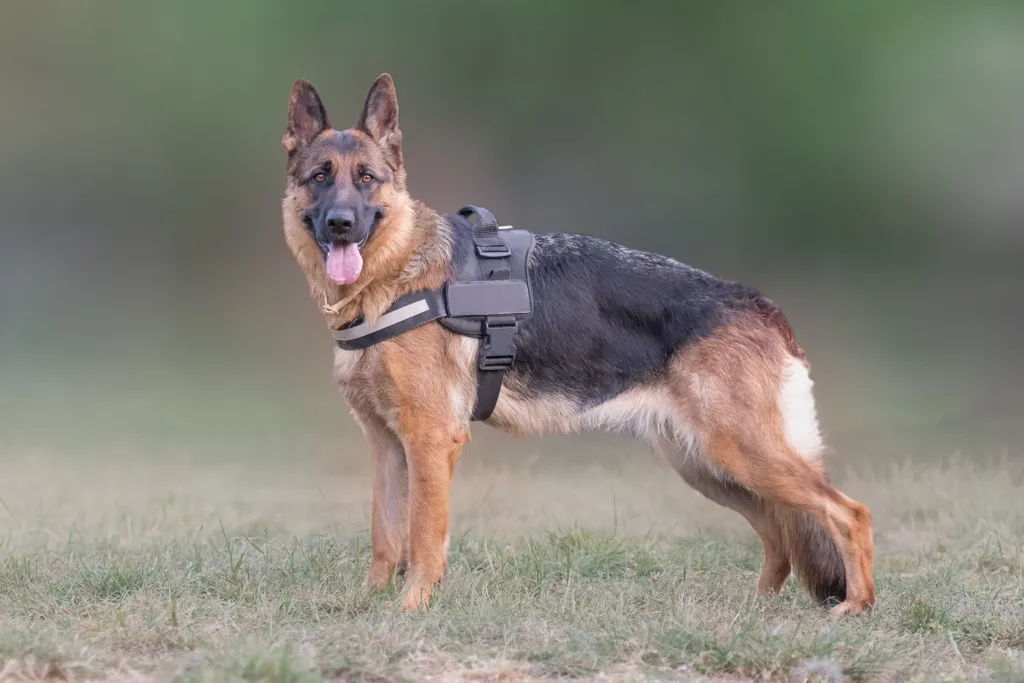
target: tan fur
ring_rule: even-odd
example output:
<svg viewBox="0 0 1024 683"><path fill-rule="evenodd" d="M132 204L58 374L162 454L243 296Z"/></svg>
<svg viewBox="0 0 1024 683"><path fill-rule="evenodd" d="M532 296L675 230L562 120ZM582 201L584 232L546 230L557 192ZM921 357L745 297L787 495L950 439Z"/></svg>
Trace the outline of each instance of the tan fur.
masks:
<svg viewBox="0 0 1024 683"><path fill-rule="evenodd" d="M783 315L772 303L765 303L706 338L681 349L661 376L597 406L583 408L568 396L529 394L513 375L507 376L490 424L514 435L532 435L606 429L629 432L652 444L691 485L708 497L741 513L760 536L766 553L757 589L764 593L778 593L793 566L816 595L845 576L847 598L832 613L857 613L875 604L871 513L833 488L820 463L820 443L806 359ZM433 322L361 351L335 350L334 377L369 445L373 466L372 557L365 585L382 590L407 565L407 579L401 603L403 610L425 606L446 568L451 478L470 436L470 418L475 398L477 341L451 333ZM315 129L326 116L311 85L299 80L293 90L288 129L282 141L289 154L289 179L283 204L284 236L331 330L359 317L375 320L402 294L443 285L452 256L451 230L439 214L409 197L405 185L393 81L383 74L370 89L357 134L378 162L385 158L395 176L374 191L373 203L387 210L362 250L363 268L355 284L337 287L327 277L322 253L300 218L312 199L297 177L302 153L328 143L338 131ZM333 155L329 160L336 173L349 172L361 159Z"/></svg>

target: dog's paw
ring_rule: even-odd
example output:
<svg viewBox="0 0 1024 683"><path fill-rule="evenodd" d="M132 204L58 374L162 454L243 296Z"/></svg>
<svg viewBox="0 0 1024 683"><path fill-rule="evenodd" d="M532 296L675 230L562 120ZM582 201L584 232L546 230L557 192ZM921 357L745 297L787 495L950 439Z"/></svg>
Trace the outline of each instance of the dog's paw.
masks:
<svg viewBox="0 0 1024 683"><path fill-rule="evenodd" d="M363 581L363 589L368 590L385 591L390 583L393 575L393 568L388 566L384 563L372 563Z"/></svg>
<svg viewBox="0 0 1024 683"><path fill-rule="evenodd" d="M855 616L870 611L873 606L870 602L863 600L847 600L830 609L829 613L834 618L840 618L846 616Z"/></svg>
<svg viewBox="0 0 1024 683"><path fill-rule="evenodd" d="M432 588L432 584L414 581L407 584L403 592L399 610L404 612L426 609L429 605Z"/></svg>

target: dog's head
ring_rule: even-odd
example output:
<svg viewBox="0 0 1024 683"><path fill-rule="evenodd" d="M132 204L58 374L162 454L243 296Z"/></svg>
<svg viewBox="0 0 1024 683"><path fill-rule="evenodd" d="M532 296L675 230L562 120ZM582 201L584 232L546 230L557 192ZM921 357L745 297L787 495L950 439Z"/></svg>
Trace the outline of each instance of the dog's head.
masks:
<svg viewBox="0 0 1024 683"><path fill-rule="evenodd" d="M317 244L325 261L327 276L337 285L354 283L362 272L364 251L372 249L382 236L378 234L390 215L397 213L409 204L402 158L397 95L391 75L382 74L373 83L366 98L362 114L354 128L339 130L333 129L318 93L308 81L297 80L292 88L287 128L282 143L288 154L288 175L285 208L286 218L301 226Z"/></svg>

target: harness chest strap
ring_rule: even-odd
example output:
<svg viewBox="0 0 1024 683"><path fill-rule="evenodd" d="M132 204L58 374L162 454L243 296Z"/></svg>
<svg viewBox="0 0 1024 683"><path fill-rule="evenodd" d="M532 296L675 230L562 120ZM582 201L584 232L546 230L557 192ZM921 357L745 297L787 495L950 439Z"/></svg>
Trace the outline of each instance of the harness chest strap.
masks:
<svg viewBox="0 0 1024 683"><path fill-rule="evenodd" d="M532 296L528 275L527 261L534 237L525 231L517 230L506 233L514 245L512 249L503 239L493 215L485 209L465 206L454 220L466 220L475 214L479 219L472 226L473 250L466 250L462 262L454 264L455 278L440 289L413 292L398 298L381 317L371 324L358 319L333 334L339 347L348 350L364 349L436 320L453 332L480 339L477 367L477 394L472 419L479 421L489 418L498 400L504 373L514 363L519 323L528 318L532 310Z"/></svg>

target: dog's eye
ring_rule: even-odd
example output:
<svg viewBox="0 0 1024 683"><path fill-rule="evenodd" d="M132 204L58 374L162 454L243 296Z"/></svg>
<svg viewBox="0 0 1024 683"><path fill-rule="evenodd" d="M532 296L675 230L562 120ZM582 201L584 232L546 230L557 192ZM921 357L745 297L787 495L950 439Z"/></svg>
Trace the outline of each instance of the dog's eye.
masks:
<svg viewBox="0 0 1024 683"><path fill-rule="evenodd" d="M324 172L320 172L315 174L312 179L317 183L321 184L325 182L327 178L326 174Z"/></svg>
<svg viewBox="0 0 1024 683"><path fill-rule="evenodd" d="M369 173L363 173L360 178L360 181L364 184L371 183L374 179L373 175Z"/></svg>

